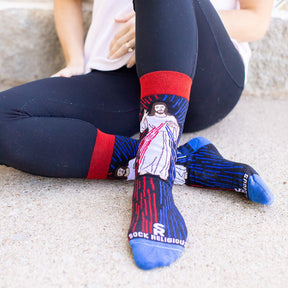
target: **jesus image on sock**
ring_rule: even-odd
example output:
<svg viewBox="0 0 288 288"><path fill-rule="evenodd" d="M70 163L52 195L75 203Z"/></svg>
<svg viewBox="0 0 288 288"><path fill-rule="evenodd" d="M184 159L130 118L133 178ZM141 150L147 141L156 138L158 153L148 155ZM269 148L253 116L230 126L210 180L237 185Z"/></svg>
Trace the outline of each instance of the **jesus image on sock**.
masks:
<svg viewBox="0 0 288 288"><path fill-rule="evenodd" d="M163 102L156 102L153 104L150 114L145 110L140 126L140 132L143 133L143 132L147 133L141 142L139 148L140 154L138 160L138 173L141 175L148 174L159 176L162 180L167 180L171 163L171 159L172 155L171 148L176 145L180 130L180 128L176 118L168 113L167 105Z"/></svg>
<svg viewBox="0 0 288 288"><path fill-rule="evenodd" d="M115 171L115 177L119 179L127 179L128 175L129 177L130 172L129 167L123 166L118 167Z"/></svg>

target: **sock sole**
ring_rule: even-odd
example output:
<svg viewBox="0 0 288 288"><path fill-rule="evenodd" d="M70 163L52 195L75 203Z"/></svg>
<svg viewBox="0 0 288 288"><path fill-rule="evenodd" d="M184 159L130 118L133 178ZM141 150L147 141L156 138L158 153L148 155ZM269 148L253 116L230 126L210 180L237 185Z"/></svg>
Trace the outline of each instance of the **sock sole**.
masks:
<svg viewBox="0 0 288 288"><path fill-rule="evenodd" d="M259 175L255 174L253 174L253 175L249 177L248 184L248 199L255 202L266 205L271 205L274 201L274 197L272 193L268 187Z"/></svg>
<svg viewBox="0 0 288 288"><path fill-rule="evenodd" d="M157 267L161 267L168 266L177 260L180 256L184 250L184 247L178 245L172 244L162 243L144 239L138 239L133 239L129 241L132 251L136 265L140 268L144 270L149 270Z"/></svg>

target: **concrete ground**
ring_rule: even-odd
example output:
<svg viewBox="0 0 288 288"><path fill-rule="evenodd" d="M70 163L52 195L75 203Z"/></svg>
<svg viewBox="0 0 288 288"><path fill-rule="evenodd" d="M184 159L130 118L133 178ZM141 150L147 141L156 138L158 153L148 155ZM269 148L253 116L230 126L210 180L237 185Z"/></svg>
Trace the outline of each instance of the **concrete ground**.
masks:
<svg viewBox="0 0 288 288"><path fill-rule="evenodd" d="M182 257L169 267L144 272L135 266L126 235L130 220L133 183L112 181L91 181L75 179L51 179L29 175L0 165L0 288L37 287L90 287L181 287L206 288L210 287L281 288L287 287L288 279L287 269L288 265L288 148L288 97L276 99L244 96L231 114L220 123L204 131L183 135L182 144L194 136L203 136L214 142L222 154L227 158L251 164L259 173L271 188L275 196L275 203L268 207L252 203L236 193L179 186L174 187L175 201L185 219L189 232L188 244Z"/></svg>

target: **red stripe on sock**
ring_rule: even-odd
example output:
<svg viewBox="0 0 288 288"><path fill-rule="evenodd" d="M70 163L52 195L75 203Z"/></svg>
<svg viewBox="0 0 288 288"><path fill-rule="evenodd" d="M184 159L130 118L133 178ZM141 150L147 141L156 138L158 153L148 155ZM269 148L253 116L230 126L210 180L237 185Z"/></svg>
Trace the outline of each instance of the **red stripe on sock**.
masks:
<svg viewBox="0 0 288 288"><path fill-rule="evenodd" d="M140 212L140 208L138 204L137 206L137 212L136 213L137 217L135 221L135 223L133 227L132 231L135 232L137 223L138 223Z"/></svg>
<svg viewBox="0 0 288 288"><path fill-rule="evenodd" d="M138 179L135 183L135 185L134 189L136 189L135 193L134 191L136 200L137 202L138 200L139 191L138 193L139 187L139 181Z"/></svg>
<svg viewBox="0 0 288 288"><path fill-rule="evenodd" d="M152 190L155 191L155 188L152 178L150 178L150 182L152 187Z"/></svg>
<svg viewBox="0 0 288 288"><path fill-rule="evenodd" d="M153 219L152 202L150 191L151 190L147 189L148 198L149 206L150 222L149 233L153 234L152 233L152 229Z"/></svg>
<svg viewBox="0 0 288 288"><path fill-rule="evenodd" d="M146 96L157 94L166 94L175 95L183 97L189 101L190 96L190 92L192 84L192 79L185 74L179 72L173 71L158 71L152 72L144 75L140 78L141 88L141 99Z"/></svg>
<svg viewBox="0 0 288 288"><path fill-rule="evenodd" d="M115 140L115 136L104 133L99 130L97 130L97 136L93 152L87 177L87 179L106 179L111 161L114 148Z"/></svg>
<svg viewBox="0 0 288 288"><path fill-rule="evenodd" d="M145 234L145 216L143 210L142 213L142 230Z"/></svg>
<svg viewBox="0 0 288 288"><path fill-rule="evenodd" d="M148 199L144 198L144 203L145 201L144 205L145 211L145 215L148 216L148 207L147 200Z"/></svg>
<svg viewBox="0 0 288 288"><path fill-rule="evenodd" d="M146 195L146 177L143 177L143 196L145 199Z"/></svg>

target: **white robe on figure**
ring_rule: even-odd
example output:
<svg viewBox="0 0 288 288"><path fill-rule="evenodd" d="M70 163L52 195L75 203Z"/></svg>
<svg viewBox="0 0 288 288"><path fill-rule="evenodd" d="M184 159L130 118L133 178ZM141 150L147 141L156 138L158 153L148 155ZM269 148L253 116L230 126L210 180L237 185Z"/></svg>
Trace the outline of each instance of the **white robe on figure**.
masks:
<svg viewBox="0 0 288 288"><path fill-rule="evenodd" d="M179 165L175 165L175 172L176 170L174 184L179 185L184 185L186 182L187 177L188 179L188 174L187 169L185 166L181 165L177 164ZM133 180L134 182L135 178L135 157L128 162L129 174L127 177L127 181Z"/></svg>
<svg viewBox="0 0 288 288"><path fill-rule="evenodd" d="M167 115L162 117L156 116L147 116L142 119L140 126L140 131L141 133L147 129L148 129L148 132L140 144L140 154L138 160L138 173L141 175L148 173L152 175L156 175L164 180L168 179L171 162L172 153L171 149L177 141L179 134L179 126L176 118L171 115Z"/></svg>

